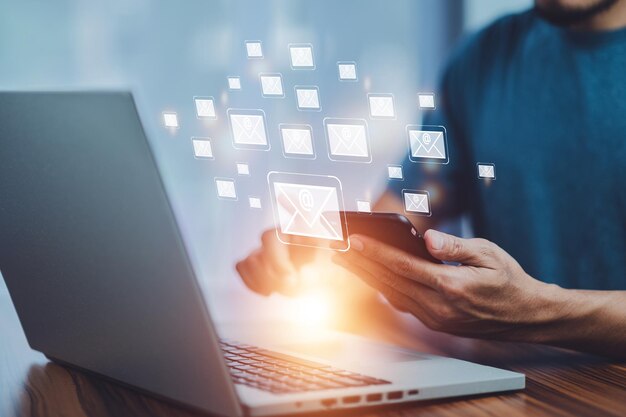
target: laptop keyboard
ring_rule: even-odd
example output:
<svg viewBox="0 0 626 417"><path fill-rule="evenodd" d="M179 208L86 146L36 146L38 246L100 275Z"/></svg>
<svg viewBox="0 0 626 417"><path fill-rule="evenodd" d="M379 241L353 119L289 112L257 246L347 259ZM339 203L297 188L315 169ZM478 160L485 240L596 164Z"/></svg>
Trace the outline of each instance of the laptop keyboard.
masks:
<svg viewBox="0 0 626 417"><path fill-rule="evenodd" d="M237 384L241 384L277 394L292 393L330 389L376 385L390 384L390 382L310 361L249 345L227 340L221 340L220 344L233 381Z"/></svg>

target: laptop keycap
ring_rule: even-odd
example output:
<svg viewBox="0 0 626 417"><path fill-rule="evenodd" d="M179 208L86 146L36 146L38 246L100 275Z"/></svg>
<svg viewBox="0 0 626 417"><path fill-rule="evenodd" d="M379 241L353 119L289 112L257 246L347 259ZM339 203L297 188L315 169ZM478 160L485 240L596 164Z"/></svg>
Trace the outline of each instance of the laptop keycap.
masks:
<svg viewBox="0 0 626 417"><path fill-rule="evenodd" d="M233 381L237 384L241 384L277 394L304 392L318 390L388 384L391 382L332 367L327 365L264 349L257 347L228 340L221 340L220 344Z"/></svg>

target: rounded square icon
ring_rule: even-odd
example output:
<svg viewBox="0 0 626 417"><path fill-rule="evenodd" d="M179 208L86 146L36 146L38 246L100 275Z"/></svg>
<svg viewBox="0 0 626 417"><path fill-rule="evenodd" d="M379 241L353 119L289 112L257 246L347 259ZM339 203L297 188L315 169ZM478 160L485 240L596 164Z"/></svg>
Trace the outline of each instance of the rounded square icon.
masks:
<svg viewBox="0 0 626 417"><path fill-rule="evenodd" d="M337 62L338 70L338 77L340 81L357 81L358 79L356 66L356 62L344 61Z"/></svg>
<svg viewBox="0 0 626 417"><path fill-rule="evenodd" d="M305 111L321 111L321 107L319 95L319 90L317 86L295 86L294 88L296 97L297 105L298 110Z"/></svg>
<svg viewBox="0 0 626 417"><path fill-rule="evenodd" d="M261 198L259 197L253 196L249 196L248 200L249 204L249 207L253 209L262 209L262 205Z"/></svg>
<svg viewBox="0 0 626 417"><path fill-rule="evenodd" d="M356 200L357 208L357 212L360 213L365 213L370 214L372 213L371 206L371 202L367 200Z"/></svg>
<svg viewBox="0 0 626 417"><path fill-rule="evenodd" d="M431 216L432 212L431 213L430 199L428 191L422 190L413 190L403 189L402 192L404 205L404 209L407 214L413 214L425 216Z"/></svg>
<svg viewBox="0 0 626 417"><path fill-rule="evenodd" d="M214 97L199 97L195 96L194 101L196 110L196 114L198 119L216 119L217 117L216 115Z"/></svg>
<svg viewBox="0 0 626 417"><path fill-rule="evenodd" d="M420 109L427 110L435 110L436 106L435 105L435 97L434 93L418 93L418 104L420 108Z"/></svg>
<svg viewBox="0 0 626 417"><path fill-rule="evenodd" d="M283 98L285 95L283 87L282 79L282 75L279 73L262 73L259 75L261 87L263 97L272 97Z"/></svg>
<svg viewBox="0 0 626 417"><path fill-rule="evenodd" d="M259 40L249 40L245 42L247 57L250 59L262 59L263 57L262 42Z"/></svg>
<svg viewBox="0 0 626 417"><path fill-rule="evenodd" d="M409 158L412 162L421 163L448 164L449 158L447 144L447 136L445 127L441 126L425 125L406 125L406 131L409 149Z"/></svg>
<svg viewBox="0 0 626 417"><path fill-rule="evenodd" d="M403 181L404 179L403 174L403 170L401 165L388 165L387 168L388 173L388 177L390 180L394 180Z"/></svg>
<svg viewBox="0 0 626 417"><path fill-rule="evenodd" d="M392 94L368 94L368 99L370 114L371 119L395 119L396 117L394 103L394 99Z"/></svg>
<svg viewBox="0 0 626 417"><path fill-rule="evenodd" d="M303 43L305 44L289 44L290 60L291 64L291 68L295 70L314 70L315 66L313 54L313 48L311 44Z"/></svg>
<svg viewBox="0 0 626 417"><path fill-rule="evenodd" d="M369 135L367 123L364 119L325 118L323 122L327 141L329 158L334 161L339 161L369 163L372 161L369 139Z"/></svg>
<svg viewBox="0 0 626 417"><path fill-rule="evenodd" d="M236 167L238 175L243 175L248 176L250 175L250 171L248 163L238 162L236 163Z"/></svg>
<svg viewBox="0 0 626 417"><path fill-rule="evenodd" d="M162 114L165 127L170 128L179 128L179 124L178 120L177 113L173 112L163 112Z"/></svg>
<svg viewBox="0 0 626 417"><path fill-rule="evenodd" d="M496 178L495 165L494 163L479 163L481 162L477 163L478 177L479 179L495 180Z"/></svg>
<svg viewBox="0 0 626 417"><path fill-rule="evenodd" d="M282 243L323 248L344 251L349 249L349 239L341 185L339 179L333 176L311 175L296 173L283 173L274 171L269 173L267 177L273 210L277 237Z"/></svg>
<svg viewBox="0 0 626 417"><path fill-rule="evenodd" d="M228 76L227 78L229 91L230 90L241 90L241 80L239 76Z"/></svg>
<svg viewBox="0 0 626 417"><path fill-rule="evenodd" d="M237 197L235 184L235 180L231 178L222 178L216 177L215 180L217 196L219 199L232 200L237 200Z"/></svg>
<svg viewBox="0 0 626 417"><path fill-rule="evenodd" d="M212 139L204 137L191 137L194 154L195 159L214 159L212 147L211 140Z"/></svg>
<svg viewBox="0 0 626 417"><path fill-rule="evenodd" d="M228 109L227 111L230 127L232 140L234 148L248 150L270 150L270 145L265 120L265 114L262 110L244 109Z"/></svg>
<svg viewBox="0 0 626 417"><path fill-rule="evenodd" d="M279 126L280 134L283 146L283 155L287 158L296 158L315 159L316 155L313 138L312 129L310 125L288 124L280 124Z"/></svg>

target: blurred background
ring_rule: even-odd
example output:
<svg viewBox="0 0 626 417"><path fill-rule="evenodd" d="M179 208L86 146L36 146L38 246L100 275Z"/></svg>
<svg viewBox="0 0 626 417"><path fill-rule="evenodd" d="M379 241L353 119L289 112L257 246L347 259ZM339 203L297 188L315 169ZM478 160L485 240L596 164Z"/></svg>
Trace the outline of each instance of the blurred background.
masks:
<svg viewBox="0 0 626 417"><path fill-rule="evenodd" d="M271 1L213 0L160 1L156 0L54 0L1 0L0 5L0 90L115 89L132 90L147 134L214 316L221 321L240 315L288 316L295 303L278 296L263 298L248 291L239 280L232 266L258 244L261 231L273 225L265 174L273 170L336 175L342 181L346 208L356 210L356 199L375 200L386 184L386 165L400 162L406 153L405 124L419 124L421 115L416 103L416 92L437 92L437 77L456 43L502 15L530 8L532 0L316 0L275 0ZM321 124L324 117L356 117L368 119L373 155L373 164L349 164L328 161ZM268 152L233 150L226 120L226 109L230 107L264 109L273 148ZM288 160L282 156L277 127L279 123L310 123L319 157L314 161ZM398 120L369 121L366 93L393 93ZM292 71L289 64L288 43L312 43L316 65L315 71ZM318 85L322 109L319 113L297 112L293 85ZM262 98L258 78L258 72L282 72L286 96L281 99ZM196 119L193 96L214 96L218 120L210 121ZM233 202L216 199L214 176L235 178L239 200ZM215 160L194 160L191 136L209 137L213 140ZM340 83L337 78L336 61L356 61L359 80L355 83ZM244 40L262 40L264 60L248 60ZM176 111L181 128L173 130L163 128L162 111ZM228 91L227 76L241 76L242 91ZM263 210L250 210L247 200L248 195L261 196ZM250 176L237 176L236 162L247 162L250 167ZM1 282L0 292L7 292Z"/></svg>

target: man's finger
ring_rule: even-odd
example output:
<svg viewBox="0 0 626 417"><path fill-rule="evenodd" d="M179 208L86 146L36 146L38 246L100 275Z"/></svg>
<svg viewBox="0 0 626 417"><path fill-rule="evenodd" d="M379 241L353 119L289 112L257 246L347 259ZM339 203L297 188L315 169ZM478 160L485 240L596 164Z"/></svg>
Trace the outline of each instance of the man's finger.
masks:
<svg viewBox="0 0 626 417"><path fill-rule="evenodd" d="M302 265L294 264L294 249L301 247L281 242L277 237L275 229L271 229L264 232L261 238L263 247L261 251L262 263L267 267L266 275L269 279L268 284L272 290L284 295L291 296L297 294L300 282L298 278L298 269ZM310 248L301 248L308 250L309 258L311 258L310 253L314 250Z"/></svg>
<svg viewBox="0 0 626 417"><path fill-rule="evenodd" d="M274 229L271 229L264 232L261 237L264 253L265 261L271 264L277 274L287 275L290 274L295 273L295 269L290 259L289 245L280 242L277 237Z"/></svg>
<svg viewBox="0 0 626 417"><path fill-rule="evenodd" d="M237 263L236 266L237 271L248 288L257 293L268 297L272 291L262 277L258 276L263 272L258 269L259 260L254 256L250 256L244 260Z"/></svg>
<svg viewBox="0 0 626 417"><path fill-rule="evenodd" d="M413 280L396 274L380 264L369 259L357 252L348 252L341 254L337 254L336 257L345 259L349 263L360 268L365 271L375 279L407 296L428 310L432 310L434 308L433 304L440 303L445 303L440 294L431 288Z"/></svg>
<svg viewBox="0 0 626 417"><path fill-rule="evenodd" d="M364 282L379 292L395 307L399 310L409 312L420 320L429 327L436 325L436 321L423 307L406 295L396 290L377 279L364 269L348 261L340 255L335 255L332 259L333 262L353 273Z"/></svg>
<svg viewBox="0 0 626 417"><path fill-rule="evenodd" d="M267 285L271 290L287 296L292 296L297 294L299 285L298 275L297 272L288 272L284 269L277 271L275 265L275 260L273 255L264 250L260 253L261 265L263 265Z"/></svg>
<svg viewBox="0 0 626 417"><path fill-rule="evenodd" d="M380 242L374 239L361 235L350 235L351 249L361 253L365 257L385 266L388 269L396 274L420 283L436 290L440 290L442 286L444 278L449 271L449 268L455 268L448 265L440 265L409 254L401 250Z"/></svg>
<svg viewBox="0 0 626 417"><path fill-rule="evenodd" d="M482 239L465 239L457 237L431 229L424 234L428 251L436 258L443 261L455 262L459 262L466 265L475 266L489 267L493 265L494 257L494 251L491 243Z"/></svg>

